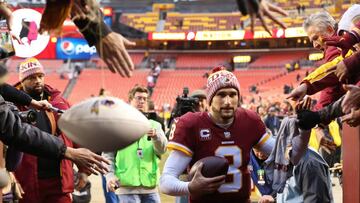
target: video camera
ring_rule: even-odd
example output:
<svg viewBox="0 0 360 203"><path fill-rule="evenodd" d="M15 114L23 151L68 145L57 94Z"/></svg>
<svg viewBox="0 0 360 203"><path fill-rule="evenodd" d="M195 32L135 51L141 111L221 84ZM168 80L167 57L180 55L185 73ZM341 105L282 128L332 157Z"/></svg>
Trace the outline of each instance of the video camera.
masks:
<svg viewBox="0 0 360 203"><path fill-rule="evenodd" d="M35 123L37 118L37 114L36 111L31 109L26 111L20 111L14 104L10 102L6 102L6 103L10 108L10 109L14 114L19 116L21 121L27 123L31 124Z"/></svg>
<svg viewBox="0 0 360 203"><path fill-rule="evenodd" d="M23 111L15 111L20 118L22 122L33 124L35 124L37 119L37 114L36 110L30 109L31 110ZM51 107L50 110L54 112L59 114L63 114L64 112L64 111L55 107Z"/></svg>
<svg viewBox="0 0 360 203"><path fill-rule="evenodd" d="M24 111L20 111L14 104L10 102L6 102L7 105L9 105L10 109L14 114L19 116L21 121L25 123L34 124L36 123L37 118L37 114L36 110L31 109ZM59 114L62 114L66 111L57 108L55 107L50 107L50 109L51 111Z"/></svg>
<svg viewBox="0 0 360 203"><path fill-rule="evenodd" d="M19 111L17 114L20 118L22 122L29 123L35 123L37 119L37 114L35 110L29 109L31 110L23 111Z"/></svg>
<svg viewBox="0 0 360 203"><path fill-rule="evenodd" d="M197 112L199 107L199 100L198 98L188 97L189 92L189 88L184 86L182 96L178 96L176 99L176 104L171 114L171 116L169 122L169 127L171 124L173 119L181 116L189 112Z"/></svg>

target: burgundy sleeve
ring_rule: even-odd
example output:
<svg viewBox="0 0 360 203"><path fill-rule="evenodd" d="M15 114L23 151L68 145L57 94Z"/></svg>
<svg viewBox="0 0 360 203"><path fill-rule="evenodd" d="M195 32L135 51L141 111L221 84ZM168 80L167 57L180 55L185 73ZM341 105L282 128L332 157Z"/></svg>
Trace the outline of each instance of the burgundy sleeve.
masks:
<svg viewBox="0 0 360 203"><path fill-rule="evenodd" d="M190 113L191 114L186 114L183 116L175 120L171 127L171 129L169 137L169 142L167 146L169 149L173 150L177 150L182 152L189 156L192 156L193 154L196 141L195 138L194 133L192 130L192 123L194 123L191 118L194 115Z"/></svg>

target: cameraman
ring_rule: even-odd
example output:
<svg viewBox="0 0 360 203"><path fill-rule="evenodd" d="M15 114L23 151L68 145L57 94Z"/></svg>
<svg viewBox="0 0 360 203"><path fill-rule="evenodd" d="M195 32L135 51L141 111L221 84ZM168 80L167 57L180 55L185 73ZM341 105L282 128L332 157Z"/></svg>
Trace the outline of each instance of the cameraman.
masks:
<svg viewBox="0 0 360 203"><path fill-rule="evenodd" d="M171 113L171 116L168 123L168 127L170 130L166 134L167 138L168 137L171 130L171 128L174 119L179 117L189 112L206 112L207 110L206 97L204 99L205 92L202 90L196 90L188 97L189 92L189 88L188 87L184 87L182 96L178 96L176 99L176 102L173 109Z"/></svg>
<svg viewBox="0 0 360 203"><path fill-rule="evenodd" d="M202 112L207 112L208 110L208 106L206 100L206 94L204 90L200 89L193 91L190 95L191 98L197 98L198 100L198 107L197 111Z"/></svg>
<svg viewBox="0 0 360 203"><path fill-rule="evenodd" d="M13 112L14 107L5 102L4 98L0 94L0 140L5 144L13 147L20 151L22 151L40 157L52 159L68 159L85 169L87 172L96 174L96 171L103 173L107 170L106 166L103 166L102 162L110 163L107 160L95 154L89 150L84 148L75 149L67 146L58 138L40 130L37 128L25 123L21 123L20 117ZM6 90L11 90L12 94L5 94L13 100L21 101L20 96L21 92L4 84L4 77L0 76L0 88L3 92L10 93ZM1 74L5 77L6 74Z"/></svg>

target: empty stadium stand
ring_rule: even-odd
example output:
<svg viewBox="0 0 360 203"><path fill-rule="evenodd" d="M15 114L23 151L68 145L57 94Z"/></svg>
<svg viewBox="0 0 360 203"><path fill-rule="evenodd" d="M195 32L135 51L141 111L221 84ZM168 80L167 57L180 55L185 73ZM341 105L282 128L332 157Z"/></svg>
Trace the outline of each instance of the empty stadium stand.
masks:
<svg viewBox="0 0 360 203"><path fill-rule="evenodd" d="M113 0L109 1L105 0L101 0L101 4L105 6L110 6L116 9L121 10L128 13L143 13L148 12L152 10L152 3L170 3L175 4L175 11L179 12L196 13L222 12L231 12L237 10L237 6L236 1L232 0L224 0L220 1L216 0L209 0L187 1L182 1L182 0L174 2L173 0L154 0L150 1L146 0L134 0L130 1L124 0ZM218 6L221 5L221 7Z"/></svg>
<svg viewBox="0 0 360 203"><path fill-rule="evenodd" d="M212 0L208 1L185 1L178 1L175 5L175 11L168 11L164 32L194 31L213 30L232 30L243 29L250 30L250 23L247 23L249 18L248 16L242 16L238 10L235 1L225 0L227 1L221 1ZM300 15L298 14L296 9L297 5L290 1L280 0L275 0L276 4L282 8L288 11L289 15L285 17L275 13L275 16L288 27L301 27L305 18L311 14L325 9L337 20L339 20L342 14L351 4L347 2L341 5L340 12L336 10L333 5L319 0L313 0L309 1L305 0L300 0L297 4L306 6L305 12ZM151 11L137 12L139 11L132 12L132 9L124 9L124 13L122 16L120 21L125 24L146 32L154 32L156 29L156 25L159 19L159 12ZM278 28L280 27L267 17L264 17L265 21L269 26L270 29ZM260 21L258 19L255 25L255 31L264 30Z"/></svg>
<svg viewBox="0 0 360 203"><path fill-rule="evenodd" d="M172 107L175 102L176 96L182 94L183 87L189 87L190 93L194 90L203 88L206 83L206 79L202 76L207 72L204 70L181 70L171 71L163 70L159 78L156 86L154 90L153 99L156 105L160 106L163 104L170 104Z"/></svg>
<svg viewBox="0 0 360 203"><path fill-rule="evenodd" d="M122 78L120 75L111 73L109 70L89 69L85 69L79 77L76 84L69 97L69 100L72 104L77 103L85 99L90 97L91 95L98 96L100 88L104 88L111 93L111 95L118 97L127 101L127 95L129 90L136 84L146 85L146 77L149 71L147 70L135 70L133 76L130 78Z"/></svg>
<svg viewBox="0 0 360 203"><path fill-rule="evenodd" d="M229 13L201 13L191 14L183 13L171 12L168 13L164 32L192 31L209 30L230 30L242 28L239 23L249 18L247 17L242 17L239 12ZM145 32L152 32L156 31L156 25L159 19L159 12L149 12L144 14L130 13L123 14L120 20L123 23Z"/></svg>
<svg viewBox="0 0 360 203"><path fill-rule="evenodd" d="M136 68L140 67L139 66L142 62L144 58L144 53L131 53L129 54ZM91 60L96 63L96 67L107 67L107 66L104 61L99 58L95 58Z"/></svg>
<svg viewBox="0 0 360 203"><path fill-rule="evenodd" d="M276 53L270 54L272 53L260 55L254 62L249 65L249 68L284 68L286 63L292 63L299 60L303 58L306 58L308 54L305 52L297 51L299 52L289 52L285 54L283 53Z"/></svg>
<svg viewBox="0 0 360 203"><path fill-rule="evenodd" d="M111 73L107 70L89 70L84 71L80 76L69 98L70 103L76 103L86 98L88 98L92 95L98 95L99 90L102 86L102 81L104 84L104 88L110 92L114 96L127 100L127 93L135 84L146 85L146 77L148 74L148 70L136 70L132 78L121 78L120 76ZM175 102L176 96L182 94L183 87L189 87L190 91L205 88L206 82L204 75L207 71L205 70L163 70L160 75L152 97L158 107L164 104L168 104L173 105ZM242 95L249 95L248 87L260 81L264 81L275 76L275 75L280 74L284 70L238 70L233 73L238 77L240 82Z"/></svg>
<svg viewBox="0 0 360 203"><path fill-rule="evenodd" d="M181 54L177 56L176 61L176 68L179 69L186 69L195 68L193 69L204 68L210 69L215 66L227 64L232 60L232 55L230 54Z"/></svg>

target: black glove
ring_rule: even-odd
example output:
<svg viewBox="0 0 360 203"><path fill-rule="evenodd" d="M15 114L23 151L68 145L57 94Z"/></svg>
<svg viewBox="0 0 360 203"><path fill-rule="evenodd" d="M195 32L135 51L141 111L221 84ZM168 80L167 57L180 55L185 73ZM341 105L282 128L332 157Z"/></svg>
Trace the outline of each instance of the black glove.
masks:
<svg viewBox="0 0 360 203"><path fill-rule="evenodd" d="M297 113L298 124L299 128L305 130L309 130L311 129L321 122L319 113L318 112L314 112L309 110L299 110Z"/></svg>

